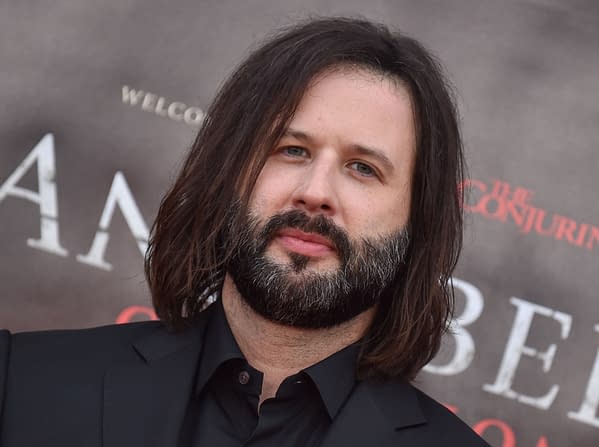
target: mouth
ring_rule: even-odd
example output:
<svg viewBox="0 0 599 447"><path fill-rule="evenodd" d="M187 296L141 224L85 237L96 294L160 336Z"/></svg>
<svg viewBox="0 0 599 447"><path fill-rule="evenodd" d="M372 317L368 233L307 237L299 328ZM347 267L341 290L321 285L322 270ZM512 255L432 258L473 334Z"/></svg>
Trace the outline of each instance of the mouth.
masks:
<svg viewBox="0 0 599 447"><path fill-rule="evenodd" d="M277 237L278 240L283 247L289 251L311 257L322 257L336 252L336 249L333 243L327 238L315 233L308 233L295 229L289 228L278 232Z"/></svg>

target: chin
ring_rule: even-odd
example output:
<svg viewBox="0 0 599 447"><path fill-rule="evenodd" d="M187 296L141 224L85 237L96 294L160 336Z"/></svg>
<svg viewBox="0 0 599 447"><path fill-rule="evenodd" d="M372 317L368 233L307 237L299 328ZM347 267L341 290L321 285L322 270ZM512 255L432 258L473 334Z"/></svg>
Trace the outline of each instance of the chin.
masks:
<svg viewBox="0 0 599 447"><path fill-rule="evenodd" d="M288 267L296 273L308 272L315 273L330 273L340 268L339 261L336 256L329 255L325 256L310 256L295 252L286 250L280 247L275 244L268 248L265 255L268 260L282 267Z"/></svg>
<svg viewBox="0 0 599 447"><path fill-rule="evenodd" d="M298 273L302 273L303 272L308 273L321 274L336 273L340 267L338 262L336 259L318 258L314 258L290 255L287 264Z"/></svg>

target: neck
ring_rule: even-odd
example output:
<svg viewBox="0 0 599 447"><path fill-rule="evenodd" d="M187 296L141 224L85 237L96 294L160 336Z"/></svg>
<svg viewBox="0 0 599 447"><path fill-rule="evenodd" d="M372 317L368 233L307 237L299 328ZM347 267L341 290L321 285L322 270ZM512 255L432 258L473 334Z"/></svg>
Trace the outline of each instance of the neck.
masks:
<svg viewBox="0 0 599 447"><path fill-rule="evenodd" d="M317 329L305 329L282 325L266 319L252 310L237 290L230 276L226 274L221 296L226 317L232 332L242 352L250 365L264 373L263 385L260 403L267 398L274 397L279 386L285 378L326 358L358 340L364 335L374 316L374 308L360 314L349 321L331 328Z"/></svg>

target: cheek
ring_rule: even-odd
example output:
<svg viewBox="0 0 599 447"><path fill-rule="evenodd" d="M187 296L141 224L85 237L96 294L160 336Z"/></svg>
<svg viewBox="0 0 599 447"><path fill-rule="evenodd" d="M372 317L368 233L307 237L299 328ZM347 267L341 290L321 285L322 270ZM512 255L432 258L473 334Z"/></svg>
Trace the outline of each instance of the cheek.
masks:
<svg viewBox="0 0 599 447"><path fill-rule="evenodd" d="M401 228L405 227L408 223L410 211L410 194L399 194L390 202L386 212L387 223L390 231L394 232Z"/></svg>
<svg viewBox="0 0 599 447"><path fill-rule="evenodd" d="M286 199L289 195L290 181L284 179L284 176L276 175L275 170L266 165L258 178L250 199L250 204L252 209L259 212L272 214L272 211L279 209L286 203Z"/></svg>
<svg viewBox="0 0 599 447"><path fill-rule="evenodd" d="M408 220L410 200L408 195L403 192L399 194L395 192L392 194L376 193L363 196L359 201L355 196L348 201L351 205L351 212L349 208L345 214L344 219L355 232L355 234L361 234L365 236L388 234L395 232L406 225Z"/></svg>

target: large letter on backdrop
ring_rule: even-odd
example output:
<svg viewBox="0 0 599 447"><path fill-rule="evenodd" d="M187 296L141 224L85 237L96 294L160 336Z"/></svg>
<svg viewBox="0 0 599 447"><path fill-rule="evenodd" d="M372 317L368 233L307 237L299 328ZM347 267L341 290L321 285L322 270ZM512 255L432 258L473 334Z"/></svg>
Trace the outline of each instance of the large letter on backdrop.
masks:
<svg viewBox="0 0 599 447"><path fill-rule="evenodd" d="M567 417L590 425L599 428L599 417L597 417L597 411L599 407L599 349L592 370L590 378L583 402L578 412L569 412ZM599 324L594 326L595 332L599 332Z"/></svg>
<svg viewBox="0 0 599 447"><path fill-rule="evenodd" d="M31 201L40 207L40 239L29 238L26 243L31 247L50 252L64 257L69 253L61 245L59 239L59 232L57 198L55 179L55 166L54 139L52 134L47 133L31 151L23 161L0 187L0 202L10 195ZM36 161L37 163L38 191L33 191L17 186L17 184Z"/></svg>
<svg viewBox="0 0 599 447"><path fill-rule="evenodd" d="M452 334L455 340L455 352L453 358L449 363L439 366L429 364L424 367L424 370L431 373L443 375L454 375L466 370L472 361L475 351L475 345L472 336L463 328L478 319L483 311L484 305L483 297L479 289L470 283L456 278L452 278L452 282L454 287L462 291L466 300L465 308L460 316L453 319L451 323L451 330L447 334Z"/></svg>
<svg viewBox="0 0 599 447"><path fill-rule="evenodd" d="M512 329L495 383L482 385L484 390L491 393L501 395L510 399L516 399L520 402L545 410L550 407L559 390L559 386L554 384L545 395L538 397L532 397L517 392L511 389L518 364L522 355L526 355L541 360L543 365L543 372L548 372L551 366L557 348L555 344L550 344L546 351L541 352L534 348L525 345L534 315L538 313L543 316L552 318L561 324L561 338L566 339L570 333L572 319L570 315L533 303L514 297L509 300L518 308Z"/></svg>
<svg viewBox="0 0 599 447"><path fill-rule="evenodd" d="M113 216L116 206L118 205L123 215L128 226L136 240L140 252L144 255L147 248L147 241L149 233L147 226L139 210L124 176L121 172L116 172L107 200L100 219L99 228L95 236L89 251L86 255L77 255L77 261L87 264L106 270L112 270L112 265L104 260L104 255L109 238L108 228Z"/></svg>

